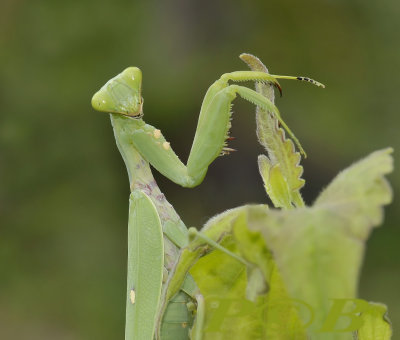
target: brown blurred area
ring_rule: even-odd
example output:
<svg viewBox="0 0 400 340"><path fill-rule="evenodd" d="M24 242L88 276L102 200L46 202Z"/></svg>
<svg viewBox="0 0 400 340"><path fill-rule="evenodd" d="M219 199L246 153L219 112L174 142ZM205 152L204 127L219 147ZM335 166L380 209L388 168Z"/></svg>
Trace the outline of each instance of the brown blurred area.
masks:
<svg viewBox="0 0 400 340"><path fill-rule="evenodd" d="M374 150L388 146L394 146L396 160L400 149L398 95L400 84L400 2L393 0L358 0L250 1L240 0L102 1L2 0L0 7L0 339L27 339L121 339L124 331L127 208L129 191L126 170L115 145L108 117L91 109L90 100L93 93L110 78L128 66L139 66L143 72L144 120L161 129L179 156L186 161L191 144L202 99L209 85L223 73L247 68L238 58L239 53L249 52L261 58L273 74L310 76L326 84L325 90L297 82L281 81L285 95L276 101L285 120L301 141L309 156L303 163L307 184L302 193L309 204L338 171ZM201 226L210 217L226 209L251 202L268 203L256 165L257 155L263 151L255 136L254 107L238 99L235 103L232 134L237 139L229 144L239 152L220 158L212 164L204 182L195 189L184 189L155 174L161 188L188 226ZM399 193L400 179L397 170L389 178L394 188L395 201L387 210L384 225L374 232L369 242L360 284L360 298L386 303L396 332L400 332L400 232L399 227L400 213L396 199Z"/></svg>

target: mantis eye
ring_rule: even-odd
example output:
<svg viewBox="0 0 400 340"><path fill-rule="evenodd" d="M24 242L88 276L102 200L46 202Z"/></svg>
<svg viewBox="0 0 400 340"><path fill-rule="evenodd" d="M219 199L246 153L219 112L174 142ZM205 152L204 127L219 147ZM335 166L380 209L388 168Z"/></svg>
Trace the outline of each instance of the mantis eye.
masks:
<svg viewBox="0 0 400 340"><path fill-rule="evenodd" d="M121 73L107 82L93 97L91 102L94 109L98 111L112 113L118 113L131 116L138 116L142 114L142 105L143 101L141 95L141 90L142 74L139 68L135 67L129 67Z"/></svg>

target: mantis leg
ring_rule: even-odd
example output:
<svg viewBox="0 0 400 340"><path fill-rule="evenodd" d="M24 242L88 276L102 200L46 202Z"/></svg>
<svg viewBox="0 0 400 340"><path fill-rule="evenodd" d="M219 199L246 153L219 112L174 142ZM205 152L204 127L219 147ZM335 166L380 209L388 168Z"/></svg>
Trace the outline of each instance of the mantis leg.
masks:
<svg viewBox="0 0 400 340"><path fill-rule="evenodd" d="M300 149L302 149L296 138L283 121L280 116L279 111L275 105L265 97L253 90L248 88L236 85L231 85L220 90L214 97L207 107L205 112L202 112L203 117L200 117L192 147L189 157L187 166L188 170L188 175L193 178L207 169L209 165L222 151L227 137L230 126L230 122L231 112L230 113L231 104L238 94L244 99L254 104L263 108L276 115L278 119L297 143Z"/></svg>
<svg viewBox="0 0 400 340"><path fill-rule="evenodd" d="M227 73L221 76L221 80L229 81L228 80L237 82L244 81L253 81L271 83L277 87L281 93L281 89L277 79L294 80L308 82L316 86L320 87L325 88L325 85L308 77L298 76L273 75L264 72L254 71L234 71L236 72ZM262 73L265 73L263 78Z"/></svg>
<svg viewBox="0 0 400 340"><path fill-rule="evenodd" d="M265 97L252 90L245 87L234 85L228 85L229 81L252 81L272 83L280 89L277 79L294 79L311 82L317 85L322 85L306 77L274 76L264 72L252 71L238 71L225 74L210 86L203 101L195 135L187 165L183 164L163 136L160 130L144 123L142 119L143 114L142 110L143 102L141 95L141 73L139 69L130 67L109 81L93 96L92 105L97 110L112 113L114 129L119 130L126 138L125 143L130 144L139 151L143 158L169 179L178 184L185 187L194 187L201 183L207 171L208 167L220 154L230 150L225 148L230 126L231 105L237 94L254 104L264 108L276 116L280 123L294 140L301 152L306 155L297 139L282 119L276 106ZM128 164L128 172L133 173L135 169L130 169Z"/></svg>
<svg viewBox="0 0 400 340"><path fill-rule="evenodd" d="M276 106L265 97L259 93L255 91L241 86L233 85L229 86L244 99L258 106L263 109L268 111L274 114L282 126L287 132L294 141L297 146L302 154L306 157L306 154L299 141L294 134L283 120L281 117L280 113Z"/></svg>
<svg viewBox="0 0 400 340"><path fill-rule="evenodd" d="M163 136L160 131L149 125L143 123L142 126L135 127L132 125L139 125L133 119L121 116L117 118L121 124L125 124L125 130L130 125L132 126L130 136L132 142L144 158L161 173L179 185L186 187L193 187L201 183L207 171L208 167L222 152L229 133L231 112L230 110L232 102L238 93L243 98L254 104L264 108L276 115L282 124L293 138L300 145L295 137L281 118L278 110L275 105L266 98L253 90L237 85L230 85L219 90L211 101L206 95L207 103L203 105L199 119L195 136L186 167L179 159Z"/></svg>
<svg viewBox="0 0 400 340"><path fill-rule="evenodd" d="M196 325L193 334L193 340L202 340L203 336L203 332L205 315L205 303L204 298L201 294L197 294L199 295L196 295L197 308Z"/></svg>

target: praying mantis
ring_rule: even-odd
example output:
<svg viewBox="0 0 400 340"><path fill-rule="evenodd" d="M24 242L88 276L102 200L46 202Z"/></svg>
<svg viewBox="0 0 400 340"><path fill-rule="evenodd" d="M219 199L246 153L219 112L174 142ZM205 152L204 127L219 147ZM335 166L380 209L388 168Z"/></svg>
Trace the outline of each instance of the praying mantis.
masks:
<svg viewBox="0 0 400 340"><path fill-rule="evenodd" d="M221 154L231 151L226 144L230 128L231 104L237 95L254 104L273 113L294 140L302 153L306 154L297 139L282 119L276 106L263 95L243 86L229 84L229 82L253 81L272 84L281 90L278 79L294 79L310 82L318 86L324 86L310 78L272 75L264 72L250 71L238 71L224 74L210 86L203 100L196 131L188 161L186 166L181 162L159 130L143 122L143 99L141 95L142 73L138 67L130 67L106 83L92 98L93 109L110 114L117 145L127 167L131 191L129 212L128 235L128 283L126 317L126 339L152 339L161 320L157 320L157 313L160 307L159 302L162 295L162 287L172 272L180 250L188 244L188 233L186 227L159 189L151 173L149 164L172 181L184 187L193 187L201 183L211 162ZM188 277L186 286L195 287L189 295L197 295L195 285ZM181 324L190 323L189 314L187 320L183 320Z"/></svg>
<svg viewBox="0 0 400 340"><path fill-rule="evenodd" d="M162 174L177 184L189 188L199 185L205 176L209 166L218 156L233 151L228 146L232 102L238 96L250 102L260 109L270 113L286 131L295 143L301 154L305 153L298 140L283 120L277 107L263 93L233 83L248 81L254 81L258 84L270 84L282 91L277 79L289 79L305 81L324 88L323 84L306 77L272 75L263 71L237 71L224 74L210 86L204 98L200 111L197 127L189 157L186 166L181 162L159 129L149 125L143 121L142 74L138 67L129 67L120 74L108 81L92 98L92 108L102 112L109 113L117 145L127 167L131 192L129 200L128 243L128 266L125 340L140 339L188 339L190 330L196 318L196 326L191 338L198 340L202 339L202 323L204 319L204 302L201 292L192 276L188 272L189 265L182 263L185 258L181 253L188 248L197 249L205 243L220 250L247 266L248 262L216 243L226 231L218 230L212 239L192 229L188 229L157 186L150 169L150 165ZM206 251L199 250L196 256L202 256ZM297 198L297 206L302 204Z"/></svg>

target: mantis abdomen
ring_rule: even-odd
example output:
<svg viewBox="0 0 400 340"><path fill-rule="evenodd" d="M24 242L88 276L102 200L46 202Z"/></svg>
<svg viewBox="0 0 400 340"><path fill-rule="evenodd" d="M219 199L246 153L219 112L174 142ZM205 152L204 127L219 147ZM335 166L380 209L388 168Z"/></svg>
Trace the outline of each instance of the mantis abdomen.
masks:
<svg viewBox="0 0 400 340"><path fill-rule="evenodd" d="M161 327L161 340L189 339L189 332L192 327L194 318L191 312L189 311L188 306L193 300L189 295L182 291L179 291L174 298L170 300L165 311Z"/></svg>

